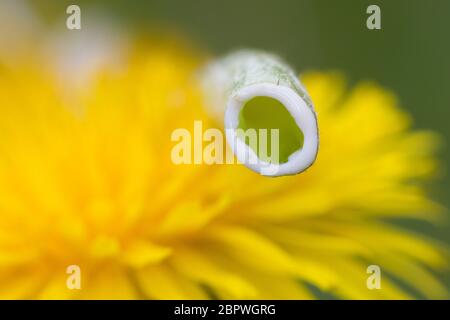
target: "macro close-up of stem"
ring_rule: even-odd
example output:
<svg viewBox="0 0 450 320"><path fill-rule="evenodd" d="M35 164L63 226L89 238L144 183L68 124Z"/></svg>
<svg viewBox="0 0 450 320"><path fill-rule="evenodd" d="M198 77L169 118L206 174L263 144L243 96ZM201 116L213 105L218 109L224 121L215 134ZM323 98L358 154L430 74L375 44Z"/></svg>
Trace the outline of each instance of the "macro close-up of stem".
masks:
<svg viewBox="0 0 450 320"><path fill-rule="evenodd" d="M313 164L318 152L319 140L317 117L311 100L306 90L290 67L279 58L274 55L258 51L245 50L233 53L214 61L208 65L203 75L203 88L208 99L208 104L217 118L223 118L228 143L238 159L250 169L263 175L272 176L279 176L296 174L305 170ZM249 129L262 130L277 130L278 136L278 142L272 137L264 148L251 146L242 135ZM267 156L267 152L261 152L269 149L277 153L277 159Z"/></svg>

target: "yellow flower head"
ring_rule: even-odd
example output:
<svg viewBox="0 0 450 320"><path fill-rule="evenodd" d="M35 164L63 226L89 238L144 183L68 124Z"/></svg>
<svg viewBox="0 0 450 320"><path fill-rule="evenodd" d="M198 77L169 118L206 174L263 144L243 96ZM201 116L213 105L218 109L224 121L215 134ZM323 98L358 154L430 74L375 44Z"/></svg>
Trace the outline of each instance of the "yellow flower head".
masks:
<svg viewBox="0 0 450 320"><path fill-rule="evenodd" d="M192 128L193 120L203 120L205 126L219 126L206 116L194 74L199 62L189 53L173 46L157 46L131 60L122 70L100 72L94 85L82 94L70 94L40 67L0 68L0 298L163 298L301 299L327 294L343 298L407 298L411 289L426 297L447 297L447 291L428 270L447 265L438 245L386 223L387 218L436 218L437 207L423 194L422 181L433 173L437 165L431 155L436 138L428 132L410 132L408 115L400 111L395 96L373 83L361 83L348 90L342 77L334 73L310 73L302 79L311 95L319 117L321 142L317 163L302 175L277 178L262 177L239 165L174 165L171 160L171 132L177 128ZM367 267L376 264L383 271L381 289L369 290L367 286ZM68 266L80 266L81 289L71 289L67 287Z"/></svg>

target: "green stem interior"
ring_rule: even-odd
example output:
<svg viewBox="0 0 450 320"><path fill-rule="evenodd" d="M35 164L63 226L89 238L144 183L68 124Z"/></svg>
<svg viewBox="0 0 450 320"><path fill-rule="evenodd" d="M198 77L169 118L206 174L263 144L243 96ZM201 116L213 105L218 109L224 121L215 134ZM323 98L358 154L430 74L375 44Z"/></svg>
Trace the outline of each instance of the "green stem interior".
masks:
<svg viewBox="0 0 450 320"><path fill-rule="evenodd" d="M267 129L267 152L262 153L249 143L247 137L243 137L246 144L250 146L260 159L269 162L274 162L270 155L272 143L270 129L279 129L279 156L278 163L283 163L287 162L290 155L303 147L304 139L303 133L297 125L294 119L281 102L271 97L259 96L251 99L245 103L239 115L239 123L238 128L245 131L248 129Z"/></svg>

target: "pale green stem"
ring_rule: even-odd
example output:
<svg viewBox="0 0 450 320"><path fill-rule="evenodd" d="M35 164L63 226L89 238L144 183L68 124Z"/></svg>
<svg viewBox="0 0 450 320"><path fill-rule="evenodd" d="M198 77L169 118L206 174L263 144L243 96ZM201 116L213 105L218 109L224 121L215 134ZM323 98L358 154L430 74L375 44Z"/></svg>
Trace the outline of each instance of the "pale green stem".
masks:
<svg viewBox="0 0 450 320"><path fill-rule="evenodd" d="M303 171L312 165L316 158L319 144L317 119L311 100L304 87L300 82L292 69L277 57L273 55L258 51L239 51L209 64L202 75L202 81L209 111L217 118L224 122L226 133L227 141L238 160L252 170L264 175L273 176L292 175ZM243 135L242 132L249 129L278 129L279 143L277 145L277 159L269 157L247 141L248 136ZM269 139L267 149L274 143L278 141Z"/></svg>

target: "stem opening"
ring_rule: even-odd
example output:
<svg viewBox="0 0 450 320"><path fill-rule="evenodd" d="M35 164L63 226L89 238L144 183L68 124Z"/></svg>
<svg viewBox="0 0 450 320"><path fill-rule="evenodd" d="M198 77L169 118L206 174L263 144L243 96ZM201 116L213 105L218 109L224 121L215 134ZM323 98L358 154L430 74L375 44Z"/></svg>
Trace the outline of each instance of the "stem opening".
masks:
<svg viewBox="0 0 450 320"><path fill-rule="evenodd" d="M299 150L303 147L304 139L303 133L296 123L293 117L281 102L271 97L263 96L257 96L246 102L242 108L239 115L239 128L245 131L249 129L254 129L258 131L262 129L267 129L267 150L272 150L272 142L279 145L274 147L278 149L278 163L286 163L290 155ZM261 160L269 162L271 156L257 148L255 152ZM279 141L272 141L270 132L273 128L279 131ZM252 145L245 141L245 143L254 149Z"/></svg>

